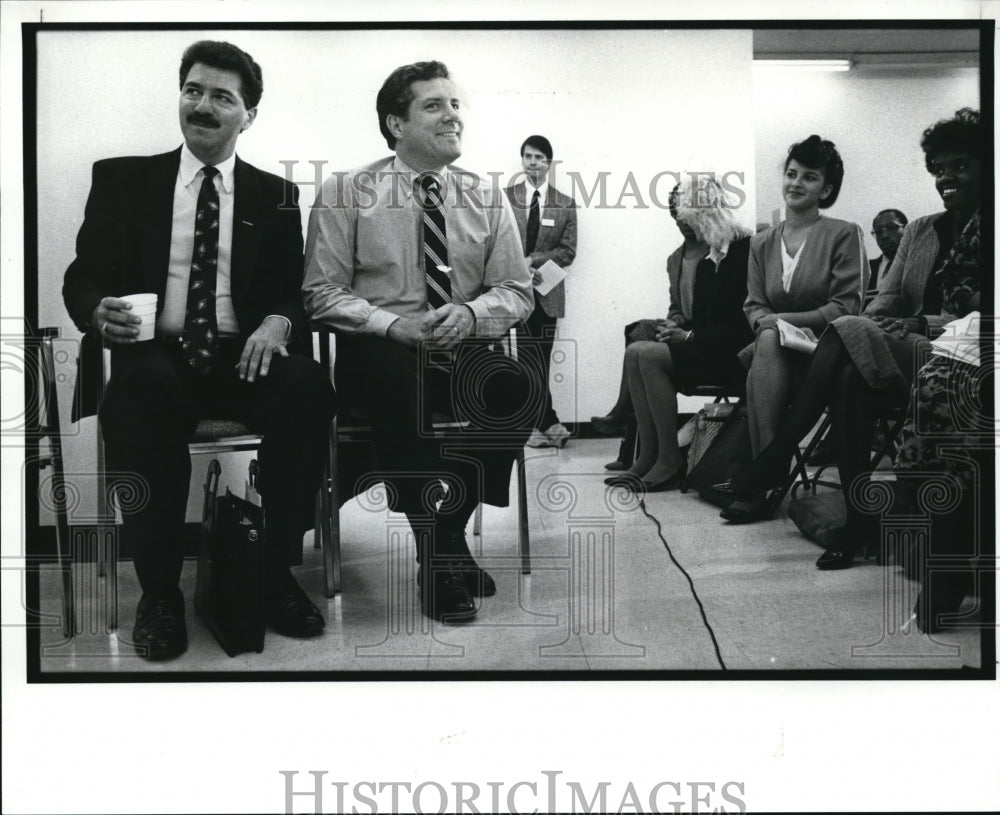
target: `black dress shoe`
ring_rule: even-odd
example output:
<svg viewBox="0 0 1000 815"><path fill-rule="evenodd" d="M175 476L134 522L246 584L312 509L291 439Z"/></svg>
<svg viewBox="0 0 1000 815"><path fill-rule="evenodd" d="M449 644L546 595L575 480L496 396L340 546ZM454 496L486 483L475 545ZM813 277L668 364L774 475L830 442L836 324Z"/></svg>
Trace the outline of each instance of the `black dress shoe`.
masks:
<svg viewBox="0 0 1000 815"><path fill-rule="evenodd" d="M470 620L475 617L477 610L472 596L468 589L466 577L461 560L453 559L433 566L430 571L430 587L422 585L420 589L421 609L425 616L443 622L462 622Z"/></svg>
<svg viewBox="0 0 1000 815"><path fill-rule="evenodd" d="M732 524L748 524L770 519L776 508L772 499L767 495L761 495L749 501L737 500L721 511L720 517Z"/></svg>
<svg viewBox="0 0 1000 815"><path fill-rule="evenodd" d="M496 592L496 585L492 578L486 571L482 569L472 556L464 530L452 530L449 534L449 541L445 552L450 553L446 556L456 558L462 563L462 571L466 578L466 583L470 594L476 597L494 596Z"/></svg>
<svg viewBox="0 0 1000 815"><path fill-rule="evenodd" d="M496 584L488 572L480 567L472 557L462 560L463 573L465 577L468 590L473 597L490 597L496 595Z"/></svg>
<svg viewBox="0 0 1000 815"><path fill-rule="evenodd" d="M490 597L496 595L496 586L494 580L487 571L478 566L473 558L462 559L462 572L465 578L468 591L474 597ZM419 588L422 584L422 568L418 567L416 579Z"/></svg>
<svg viewBox="0 0 1000 815"><path fill-rule="evenodd" d="M265 622L276 632L284 636L302 638L315 636L321 633L325 626L325 621L317 607L313 604L291 574L286 572L265 589Z"/></svg>
<svg viewBox="0 0 1000 815"><path fill-rule="evenodd" d="M139 601L133 633L133 642L137 652L142 657L152 661L169 659L183 654L187 648L187 635L184 614L184 603L183 596L178 588L173 596L166 597L144 593Z"/></svg>
<svg viewBox="0 0 1000 815"><path fill-rule="evenodd" d="M620 436L624 436L627 430L627 425L625 421L617 420L610 416L595 416L591 417L591 425L596 432L602 435L611 437Z"/></svg>
<svg viewBox="0 0 1000 815"><path fill-rule="evenodd" d="M630 466L620 459L617 459L604 465L604 469L614 472L624 471Z"/></svg>
<svg viewBox="0 0 1000 815"><path fill-rule="evenodd" d="M823 553L816 562L817 568L821 570L840 570L849 568L853 565L854 553L842 550L830 549Z"/></svg>

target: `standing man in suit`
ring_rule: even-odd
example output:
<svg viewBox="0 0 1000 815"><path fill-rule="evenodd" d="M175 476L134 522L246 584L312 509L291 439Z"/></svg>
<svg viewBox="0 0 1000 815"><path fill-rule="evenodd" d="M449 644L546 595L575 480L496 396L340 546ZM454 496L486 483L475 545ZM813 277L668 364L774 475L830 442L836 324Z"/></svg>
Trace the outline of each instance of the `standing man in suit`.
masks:
<svg viewBox="0 0 1000 815"><path fill-rule="evenodd" d="M393 154L356 170L335 174L324 183L310 216L306 248L305 305L310 318L338 330L335 378L342 403L360 406L372 423L379 476L388 484L389 508L406 513L416 541L422 612L432 619L455 622L471 619L477 612L474 597L495 594L495 584L473 559L465 538L465 526L479 502L507 506L511 468L541 410L528 373L497 346L497 339L530 313L533 304L530 277L512 216L501 192L476 175L451 164L461 155L463 130L460 100L445 64L429 60L399 67L385 80L376 101L379 128ZM469 424L444 439L434 436L427 424L434 410L441 410Z"/></svg>
<svg viewBox="0 0 1000 815"><path fill-rule="evenodd" d="M538 269L550 260L563 269L572 263L576 255L577 219L575 202L549 183L548 176L553 154L549 140L542 135L531 135L523 143L520 151L525 180L507 187L506 193L512 205L525 254L533 273L533 284L537 286L542 279ZM565 282L561 281L545 295L536 294L534 309L526 322L527 333L535 341L531 345L545 400L545 408L538 427L533 430L528 442L531 447L563 447L570 434L555 413L549 388L550 362L558 318L565 316Z"/></svg>
<svg viewBox="0 0 1000 815"><path fill-rule="evenodd" d="M63 291L66 308L84 336L80 374L84 379L98 372L90 366L103 341L112 347L112 374L100 412L110 473L132 473L144 481L149 493L135 510L123 513L124 533L131 545L142 594L137 610L133 642L142 657L160 659L181 655L187 646L184 599L178 585L183 563L182 535L191 467L187 444L200 417L233 417L262 432L260 489L266 513L265 619L274 630L287 636L311 636L321 632L325 621L291 575L289 566L298 563L323 465L323 439L334 410L333 390L323 369L309 357L309 336L301 302L302 238L296 188L291 183L246 164L235 155L236 139L254 123L263 87L261 69L249 54L226 42L199 41L185 50L180 67L179 118L184 144L163 155L107 159L94 164L90 194L73 261L66 272ZM145 291L158 294L155 339L138 342L138 319L122 296Z"/></svg>

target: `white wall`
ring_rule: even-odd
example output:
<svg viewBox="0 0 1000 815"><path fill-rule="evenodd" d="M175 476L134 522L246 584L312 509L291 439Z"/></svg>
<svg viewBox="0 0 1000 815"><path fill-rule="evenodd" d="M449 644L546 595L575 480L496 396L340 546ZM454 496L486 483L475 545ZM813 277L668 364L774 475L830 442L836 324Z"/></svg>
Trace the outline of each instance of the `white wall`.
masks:
<svg viewBox="0 0 1000 815"><path fill-rule="evenodd" d="M304 215L315 194L311 161L326 161L325 172L356 166L389 152L377 130L374 96L388 72L405 62L436 58L446 62L466 97L464 167L483 173L519 171L518 147L526 134L543 133L553 142L558 162L554 183L568 188L568 171L578 172L589 190L604 172L607 194L580 211L578 256L568 284L568 314L561 327L565 379L555 390L557 410L565 421L584 420L609 408L617 392L622 351L622 326L635 318L665 315L668 305L665 258L681 239L663 206L673 181L661 177L654 202L648 187L658 173L712 170L744 172L746 187L745 223L754 223L751 31L387 31L43 32L38 41L39 298L41 324L63 325L70 337L77 335L64 311L60 291L63 272L72 259L94 161L108 156L166 151L181 143L176 111L178 64L184 47L199 38L228 39L251 52L263 68L265 89L256 123L241 138L237 152L262 169L283 173L282 159L299 161L294 179L302 183ZM67 441L68 470L86 469L92 460L92 428ZM198 490L192 490L192 510L198 501Z"/></svg>
<svg viewBox="0 0 1000 815"><path fill-rule="evenodd" d="M754 71L754 111L755 117L758 221L771 223L773 210L783 206L780 193L781 173L789 145L816 133L835 142L845 163L845 180L839 199L827 212L832 216L859 223L865 232L870 258L881 254L869 233L875 213L890 207L902 210L910 219L942 210L941 201L924 166L923 153L919 146L922 130L964 106L979 109L978 68L915 68L904 71L897 69L855 68L847 72L833 73L760 70Z"/></svg>

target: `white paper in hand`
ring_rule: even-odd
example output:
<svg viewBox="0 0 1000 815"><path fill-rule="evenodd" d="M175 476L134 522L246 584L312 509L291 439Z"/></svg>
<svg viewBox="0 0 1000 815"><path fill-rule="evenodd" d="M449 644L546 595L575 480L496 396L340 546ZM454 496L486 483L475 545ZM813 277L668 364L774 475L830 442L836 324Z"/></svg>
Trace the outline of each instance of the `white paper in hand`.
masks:
<svg viewBox="0 0 1000 815"><path fill-rule="evenodd" d="M548 260L540 267L536 270L541 276L541 281L533 287L539 295L547 295L552 289L566 278L567 273L552 260Z"/></svg>
<svg viewBox="0 0 1000 815"><path fill-rule="evenodd" d="M783 347L809 354L815 351L818 341L811 329L797 327L779 318L776 323L779 333L780 343Z"/></svg>

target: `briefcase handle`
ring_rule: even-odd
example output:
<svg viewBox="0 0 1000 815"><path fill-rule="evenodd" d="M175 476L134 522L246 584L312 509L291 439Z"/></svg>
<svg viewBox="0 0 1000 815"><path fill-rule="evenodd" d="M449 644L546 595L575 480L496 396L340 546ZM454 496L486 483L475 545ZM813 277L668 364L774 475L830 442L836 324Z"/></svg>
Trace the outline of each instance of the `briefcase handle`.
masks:
<svg viewBox="0 0 1000 815"><path fill-rule="evenodd" d="M219 480L221 473L221 466L217 459L213 459L209 464L204 487L205 495L203 510L202 526L207 530L213 529L215 520L216 502Z"/></svg>

